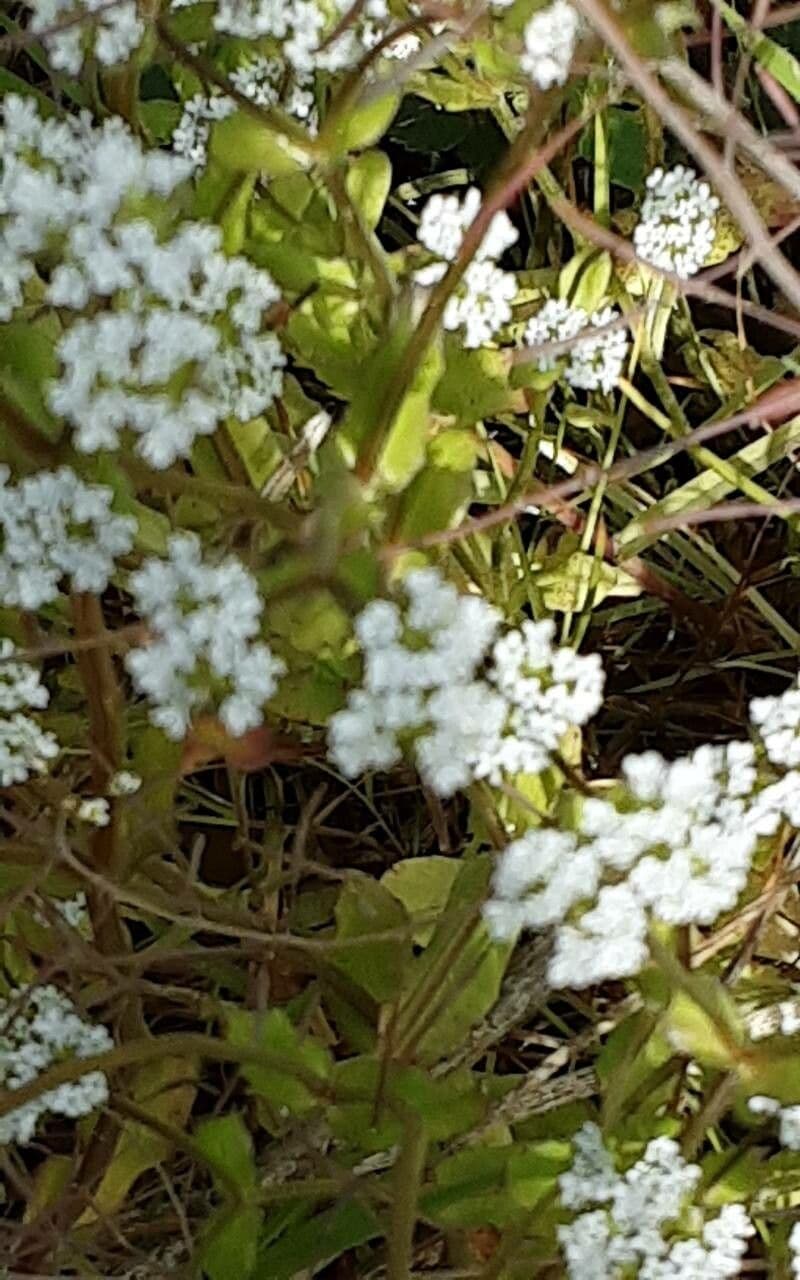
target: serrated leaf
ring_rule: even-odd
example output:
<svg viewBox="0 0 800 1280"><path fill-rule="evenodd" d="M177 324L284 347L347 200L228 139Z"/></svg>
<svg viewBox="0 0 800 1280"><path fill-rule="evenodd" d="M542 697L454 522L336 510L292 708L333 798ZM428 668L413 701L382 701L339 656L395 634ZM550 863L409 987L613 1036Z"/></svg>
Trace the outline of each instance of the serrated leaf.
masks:
<svg viewBox="0 0 800 1280"><path fill-rule="evenodd" d="M199 1125L195 1135L195 1142L206 1157L215 1176L223 1175L222 1186L229 1180L245 1191L253 1187L256 1181L256 1172L251 1135L241 1115L235 1111L226 1115L212 1117Z"/></svg>
<svg viewBox="0 0 800 1280"><path fill-rule="evenodd" d="M275 1108L286 1107L289 1111L302 1114L317 1105L317 1096L303 1079L309 1074L323 1081L331 1071L330 1057L325 1047L309 1035L301 1036L283 1010L275 1008L259 1014L243 1009L230 1007L225 1012L227 1037L233 1045L259 1048L275 1057L276 1066L247 1063L242 1065L241 1073L253 1090Z"/></svg>

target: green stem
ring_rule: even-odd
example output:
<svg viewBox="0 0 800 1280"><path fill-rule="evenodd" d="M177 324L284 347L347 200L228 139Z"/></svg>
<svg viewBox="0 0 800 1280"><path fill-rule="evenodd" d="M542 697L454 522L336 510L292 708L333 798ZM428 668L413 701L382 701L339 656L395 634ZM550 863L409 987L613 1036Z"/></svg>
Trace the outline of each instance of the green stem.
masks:
<svg viewBox="0 0 800 1280"><path fill-rule="evenodd" d="M246 1045L234 1045L209 1035L177 1032L157 1037L145 1037L81 1059L71 1058L59 1062L32 1080L14 1090L4 1090L0 1095L0 1118L37 1099L47 1092L64 1084L73 1082L92 1072L98 1071L108 1073L139 1064L158 1061L166 1057L203 1057L212 1061L232 1063L239 1066L261 1066L290 1075L301 1082L314 1095L326 1100L332 1100L333 1091L324 1081L301 1065L297 1058Z"/></svg>
<svg viewBox="0 0 800 1280"><path fill-rule="evenodd" d="M393 1194L389 1234L387 1242L387 1280L410 1280L414 1233L417 1219L417 1205L427 1152L427 1137L423 1123L418 1113L409 1111L404 1118L404 1132L393 1174Z"/></svg>

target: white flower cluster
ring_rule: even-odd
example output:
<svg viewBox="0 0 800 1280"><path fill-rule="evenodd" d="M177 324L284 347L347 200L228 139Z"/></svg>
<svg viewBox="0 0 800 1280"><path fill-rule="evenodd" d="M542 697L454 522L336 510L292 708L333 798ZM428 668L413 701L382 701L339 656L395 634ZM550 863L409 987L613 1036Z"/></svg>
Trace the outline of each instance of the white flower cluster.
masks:
<svg viewBox="0 0 800 1280"><path fill-rule="evenodd" d="M119 447L121 431L128 426L138 437L137 451L155 468L163 468L189 453L196 436L212 433L226 416L248 421L260 414L280 391L285 358L275 333L261 331L265 312L280 296L271 276L240 257L228 258L222 251L222 232L218 226L185 223L172 239L161 245L150 222L136 220L116 226L90 244L73 245L73 261L55 272L51 287L60 306L84 307L90 296L120 297L126 305L75 321L56 347L64 370L50 389L50 407L74 425L76 446L86 452Z"/></svg>
<svg viewBox="0 0 800 1280"><path fill-rule="evenodd" d="M522 69L538 89L545 91L566 83L580 30L581 23L578 13L568 0L555 0L551 4L535 13L526 26L523 33L524 50L520 61Z"/></svg>
<svg viewBox="0 0 800 1280"><path fill-rule="evenodd" d="M14 659L15 646L9 638L0 638L0 765L0 786L4 787L25 781L32 772L45 772L48 761L58 754L59 746L53 735L42 731L36 722L23 712L29 709L40 709L48 705L49 693L41 684L38 672L28 664Z"/></svg>
<svg viewBox="0 0 800 1280"><path fill-rule="evenodd" d="M15 1090L32 1081L57 1062L72 1057L83 1059L113 1048L112 1037L104 1026L87 1024L77 1013L71 1001L53 985L14 990L0 1002L0 1085L6 1090ZM32 1137L39 1119L48 1112L74 1118L88 1114L108 1099L107 1078L102 1072L94 1071L49 1091L0 1118L0 1145L12 1142L27 1143Z"/></svg>
<svg viewBox="0 0 800 1280"><path fill-rule="evenodd" d="M444 327L449 330L464 329L464 346L474 348L483 345L511 318L511 303L518 290L515 276L498 268L495 261L517 240L518 234L505 212L498 212L494 217L484 238L468 267L458 287L447 302L443 318ZM417 237L420 242L437 259L414 273L415 282L427 288L439 282L459 253L466 232L477 216L481 206L481 194L477 188L469 188L462 199L455 195L436 194L428 200L421 214Z"/></svg>
<svg viewBox="0 0 800 1280"><path fill-rule="evenodd" d="M755 1114L778 1119L779 1123L779 1140L784 1147L793 1151L800 1151L800 1105L782 1106L778 1100L764 1095L754 1095L748 1101L748 1107Z"/></svg>
<svg viewBox="0 0 800 1280"><path fill-rule="evenodd" d="M286 66L280 58L260 55L243 63L231 72L230 81L239 92L260 106L273 106L279 104L291 115L307 123L311 132L316 133L317 119L313 94L308 77L295 76L286 86ZM183 111L171 139L174 153L187 161L195 172L205 168L208 155L208 144L213 123L230 115L237 109L235 99L214 89L208 96L198 92L183 104Z"/></svg>
<svg viewBox="0 0 800 1280"><path fill-rule="evenodd" d="M335 39L329 38L352 8L352 0L334 0L327 6L317 0L219 0L213 22L217 31L254 40L267 36L281 42L281 53L288 67L301 77L309 77L316 71L336 72L353 66L386 35L391 17L387 0L366 0ZM179 8L192 0L179 0Z"/></svg>
<svg viewBox="0 0 800 1280"><path fill-rule="evenodd" d="M153 465L162 468L189 451L196 436L212 432L227 415L248 421L263 411L280 389L284 357L275 334L261 332L264 314L280 295L271 277L242 258L227 258L221 251L222 235L218 227L188 223L163 244L148 221L124 218L144 195L166 196L191 170L185 159L165 153L146 153L118 120L94 130L87 120L41 121L34 106L12 95L4 101L4 127L0 140L0 317L6 320L23 300L23 285L34 273L35 259L46 250L52 267L44 297L60 309L81 310L96 298L112 304L71 324L56 348L64 369L49 391L51 409L75 425L77 446L84 451L117 447L124 427L139 435L138 451Z"/></svg>
<svg viewBox="0 0 800 1280"><path fill-rule="evenodd" d="M128 770L120 770L111 777L108 787L108 795L116 798L132 796L141 788L142 780L138 774Z"/></svg>
<svg viewBox="0 0 800 1280"><path fill-rule="evenodd" d="M640 258L658 268L687 278L697 273L706 262L715 240L715 220L719 204L708 183L684 166L679 165L668 171L658 168L649 175L639 222L634 233L634 246Z"/></svg>
<svg viewBox="0 0 800 1280"><path fill-rule="evenodd" d="M329 756L347 776L354 777L367 769L387 769L402 759L404 741L412 742L416 763L427 786L444 797L482 777L498 784L503 776L542 771L569 726L585 724L600 707L604 676L597 656L583 657L553 645L553 622L529 623L496 639L500 614L480 597L460 594L433 567L409 573L402 584L410 602L404 614L395 603L378 599L367 606L356 620L356 631L364 656L364 686L351 693L346 708L332 717L329 728Z"/></svg>
<svg viewBox="0 0 800 1280"><path fill-rule="evenodd" d="M213 122L220 120L231 114L237 108L233 99L221 93L213 93L208 96L198 92L184 103L180 119L172 134L171 140L174 153L189 163L195 172L205 168L208 156L208 143Z"/></svg>
<svg viewBox="0 0 800 1280"><path fill-rule="evenodd" d="M800 681L796 680L784 693L778 696L756 698L751 701L749 708L750 719L757 727L768 757L774 764L793 769L800 765Z"/></svg>
<svg viewBox="0 0 800 1280"><path fill-rule="evenodd" d="M145 29L144 23L138 16L135 0L120 0L112 5L105 0L51 0L26 0L33 10L31 29L35 34L43 34L43 42L52 67L74 76L79 74L86 55L93 55L101 65L114 65L126 60L141 42Z"/></svg>
<svg viewBox="0 0 800 1280"><path fill-rule="evenodd" d="M0 602L32 611L57 598L62 580L67 579L70 590L100 593L107 586L116 558L131 551L137 526L134 517L116 515L110 510L114 492L106 486L85 484L70 468L34 473L10 488L8 468L0 466Z"/></svg>
<svg viewBox="0 0 800 1280"><path fill-rule="evenodd" d="M192 533L172 535L167 560L151 558L129 579L135 607L154 637L147 646L129 652L125 661L136 685L155 704L150 718L176 741L185 735L194 712L213 700L220 699L219 715L227 730L236 737L261 724L263 704L272 694L284 667L265 644L256 642L263 607L257 584L238 559L230 557L214 565L203 561L200 540Z"/></svg>
<svg viewBox="0 0 800 1280"><path fill-rule="evenodd" d="M676 1226L700 1178L700 1167L684 1162L677 1143L665 1137L650 1141L641 1159L623 1174L617 1174L596 1126L588 1123L575 1137L576 1155L572 1170L560 1178L561 1200L567 1208L580 1209L598 1205L558 1231L570 1280L605 1280L635 1274L643 1280L718 1280L738 1276L754 1227L740 1204L726 1204L716 1217L701 1221L698 1209L693 1212L693 1235L670 1240L669 1229Z"/></svg>
<svg viewBox="0 0 800 1280"><path fill-rule="evenodd" d="M67 235L78 256L97 254L96 272L102 278L104 257L102 234L118 214L125 201L150 194L166 196L186 177L190 169L180 158L157 150L145 152L117 117L94 129L88 116L41 119L33 99L11 94L3 99L3 126L0 130L0 320L7 320L23 301L23 286L35 273L35 259L46 253L50 263ZM46 296L58 306L58 286Z"/></svg>
<svg viewBox="0 0 800 1280"><path fill-rule="evenodd" d="M231 73L231 81L237 90L260 106L270 106L279 104L292 116L307 123L311 132L316 133L317 118L313 88L313 81L310 76L296 72L289 85L285 87L286 71L284 63L279 58L260 55L243 63Z"/></svg>
<svg viewBox="0 0 800 1280"><path fill-rule="evenodd" d="M548 977L555 987L582 986L638 972L648 959L647 934L649 916L674 925L711 924L721 912L732 908L743 890L759 835L774 833L787 802L780 783L758 790L755 747L749 742L736 742L723 746L702 746L688 757L669 763L655 752L627 757L623 764L624 788L617 802L593 797L585 800L575 832L537 828L510 844L500 857L485 914L490 932L499 939L512 938L519 929L556 926L555 944Z"/></svg>
<svg viewBox="0 0 800 1280"><path fill-rule="evenodd" d="M612 392L621 374L629 346L627 332L622 326L586 336L575 342L566 356L563 372L567 383L577 389ZM596 328L602 330L618 318L619 314L612 306L599 309L590 316L582 308L570 306L565 300L551 298L527 323L523 337L526 346L537 346L552 342L570 341L586 329ZM537 360L540 372L548 372L557 367L564 357L544 355Z"/></svg>
<svg viewBox="0 0 800 1280"><path fill-rule="evenodd" d="M78 820L87 824L100 828L108 826L111 819L111 814L108 800L103 797L86 797L79 801L75 809L75 814Z"/></svg>

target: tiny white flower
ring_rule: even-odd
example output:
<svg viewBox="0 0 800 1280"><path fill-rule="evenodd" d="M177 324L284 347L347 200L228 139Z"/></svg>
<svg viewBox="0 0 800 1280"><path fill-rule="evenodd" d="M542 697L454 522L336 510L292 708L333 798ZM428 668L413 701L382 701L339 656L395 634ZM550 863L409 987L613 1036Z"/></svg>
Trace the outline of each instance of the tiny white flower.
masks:
<svg viewBox="0 0 800 1280"><path fill-rule="evenodd" d="M78 820L97 827L104 827L110 824L110 810L108 800L101 797L92 797L84 799L78 803L75 812Z"/></svg>
<svg viewBox="0 0 800 1280"><path fill-rule="evenodd" d="M113 797L125 797L136 793L142 785L142 778L134 772L126 770L121 770L114 774L108 785L108 794Z"/></svg>

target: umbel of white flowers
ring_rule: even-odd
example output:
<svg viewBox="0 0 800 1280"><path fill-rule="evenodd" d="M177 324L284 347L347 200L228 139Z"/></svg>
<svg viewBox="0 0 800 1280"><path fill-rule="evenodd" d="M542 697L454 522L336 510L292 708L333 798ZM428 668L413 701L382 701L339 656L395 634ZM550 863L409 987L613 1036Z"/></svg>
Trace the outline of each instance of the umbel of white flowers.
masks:
<svg viewBox="0 0 800 1280"><path fill-rule="evenodd" d="M105 1026L89 1024L80 1017L70 1000L53 985L46 986L16 989L0 1001L0 1087L13 1091L34 1080L56 1062L71 1057L83 1059L113 1048L113 1039ZM88 1114L108 1099L108 1086L105 1074L95 1070L46 1092L10 1112L0 1119L0 1144L29 1142L40 1119L49 1112L75 1118Z"/></svg>
<svg viewBox="0 0 800 1280"><path fill-rule="evenodd" d="M608 394L615 387L621 375L629 344L625 328L605 328L620 315L612 306L598 309L590 316L581 308L572 306L562 299L550 299L527 323L523 336L524 345L533 346L573 339L586 330L586 335L571 346L567 356L563 358L565 380L572 387L589 391L600 390ZM557 368L562 361L562 357L545 355L538 359L539 371L547 372ZM592 333L593 328L603 332Z"/></svg>
<svg viewBox="0 0 800 1280"><path fill-rule="evenodd" d="M498 939L512 939L520 929L554 927L555 941L548 974L554 987L582 986L639 972L648 959L647 934L651 918L673 925L708 924L734 906L745 885L759 837L774 833L783 817L796 827L800 822L800 757L800 700L797 683L779 698L755 699L750 708L755 740L702 746L686 757L668 763L656 751L627 757L623 763L621 783L610 798L589 797L582 802L574 831L539 827L510 843L499 858L484 916L491 933Z"/></svg>
<svg viewBox="0 0 800 1280"><path fill-rule="evenodd" d="M515 275L499 268L495 262L517 239L518 233L502 210L493 217L488 230L466 270L459 285L448 300L443 317L444 329L464 331L464 347L475 348L485 344L511 319L511 302L518 290ZM456 259L465 235L481 209L481 195L477 188L471 188L462 196L437 194L431 197L422 210L417 238L435 260L414 272L414 280L425 288L437 283L445 276L449 264Z"/></svg>
<svg viewBox="0 0 800 1280"><path fill-rule="evenodd" d="M602 705L603 674L599 659L555 646L553 622L527 622L518 630L501 631L500 613L479 596L460 594L434 567L410 572L402 583L409 602L405 610L391 600L373 600L356 619L355 629L364 657L363 686L350 694L347 707L330 718L329 750L332 760L350 778L368 769L386 769L400 761L407 747L428 787L444 797L482 777L494 783L518 773L535 773L546 767L569 726L585 724Z"/></svg>
<svg viewBox="0 0 800 1280"><path fill-rule="evenodd" d="M25 781L31 774L45 772L48 762L58 754L59 746L54 736L42 730L34 719L24 712L46 707L49 700L48 690L40 683L39 673L29 664L14 659L15 646L10 639L3 637L0 641L0 786L4 787Z"/></svg>
<svg viewBox="0 0 800 1280"><path fill-rule="evenodd" d="M238 736L261 723L264 703L272 695L285 666L258 640L263 604L255 579L234 556L213 564L203 559L201 543L195 534L185 533L170 537L167 559L151 558L129 580L136 608L154 638L146 646L130 651L125 660L136 685L154 703L150 718L171 737L179 740L187 732L193 713L211 702L218 702L220 719L231 734Z"/></svg>
<svg viewBox="0 0 800 1280"><path fill-rule="evenodd" d="M700 1167L684 1161L677 1143L664 1137L650 1141L642 1157L622 1175L617 1172L596 1125L588 1123L574 1136L575 1157L572 1169L559 1179L562 1204L572 1210L590 1209L557 1230L570 1280L604 1280L634 1271L640 1280L717 1280L739 1276L748 1241L756 1230L740 1204L726 1204L714 1218L695 1205L689 1218L683 1212L701 1177Z"/></svg>
<svg viewBox="0 0 800 1280"><path fill-rule="evenodd" d="M276 335L265 329L266 315L280 294L270 275L244 259L223 254L219 227L188 222L166 238L145 218L130 213L142 196L168 196L192 169L177 155L145 151L118 119L95 129L87 118L41 121L34 105L11 95L3 101L4 125L0 135L0 319L8 319L23 301L26 284L35 276L38 259L45 253L51 268L44 299L61 309L67 323L56 349L62 370L49 389L49 407L74 427L76 447L87 452L118 447L124 429L135 433L138 451L154 467L163 468L189 453L197 436L211 433L228 416L247 422L262 413L281 389L284 356ZM109 305L92 308L98 299Z"/></svg>

